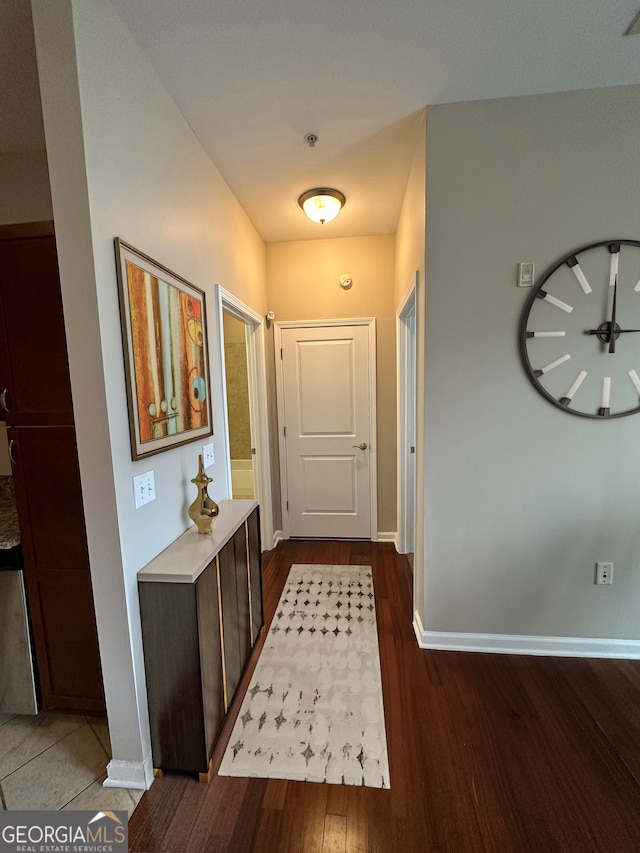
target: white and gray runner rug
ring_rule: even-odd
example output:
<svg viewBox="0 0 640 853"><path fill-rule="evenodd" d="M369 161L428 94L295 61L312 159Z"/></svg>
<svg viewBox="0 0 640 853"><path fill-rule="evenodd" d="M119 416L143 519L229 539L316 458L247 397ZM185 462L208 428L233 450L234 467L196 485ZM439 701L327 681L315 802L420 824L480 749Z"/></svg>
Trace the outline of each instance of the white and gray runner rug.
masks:
<svg viewBox="0 0 640 853"><path fill-rule="evenodd" d="M390 787L373 587L370 566L293 565L219 770L219 775L286 779L385 788Z"/></svg>

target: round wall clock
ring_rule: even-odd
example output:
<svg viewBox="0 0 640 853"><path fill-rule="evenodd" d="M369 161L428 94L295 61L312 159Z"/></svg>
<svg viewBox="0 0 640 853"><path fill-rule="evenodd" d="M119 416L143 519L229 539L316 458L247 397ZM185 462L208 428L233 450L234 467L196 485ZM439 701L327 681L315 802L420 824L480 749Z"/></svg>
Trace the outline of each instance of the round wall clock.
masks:
<svg viewBox="0 0 640 853"><path fill-rule="evenodd" d="M525 369L535 388L551 403L567 412L584 417L603 419L619 417L640 412L640 240L614 239L588 245L561 258L547 271L531 293L523 310L519 332L519 344Z"/></svg>

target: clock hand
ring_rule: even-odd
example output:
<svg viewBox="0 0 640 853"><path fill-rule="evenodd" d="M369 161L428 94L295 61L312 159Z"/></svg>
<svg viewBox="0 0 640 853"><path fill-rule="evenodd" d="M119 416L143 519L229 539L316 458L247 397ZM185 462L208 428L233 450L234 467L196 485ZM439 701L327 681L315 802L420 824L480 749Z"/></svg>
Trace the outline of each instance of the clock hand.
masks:
<svg viewBox="0 0 640 853"><path fill-rule="evenodd" d="M584 334L591 335L597 335L605 333L608 334L609 328L609 322L605 322L602 329L592 329L584 330ZM618 328L614 330L616 335L627 333L640 332L640 329L622 329Z"/></svg>
<svg viewBox="0 0 640 853"><path fill-rule="evenodd" d="M615 354L615 348L616 310L617 288L617 273L614 280L614 290L613 297L612 314L609 333L609 354Z"/></svg>

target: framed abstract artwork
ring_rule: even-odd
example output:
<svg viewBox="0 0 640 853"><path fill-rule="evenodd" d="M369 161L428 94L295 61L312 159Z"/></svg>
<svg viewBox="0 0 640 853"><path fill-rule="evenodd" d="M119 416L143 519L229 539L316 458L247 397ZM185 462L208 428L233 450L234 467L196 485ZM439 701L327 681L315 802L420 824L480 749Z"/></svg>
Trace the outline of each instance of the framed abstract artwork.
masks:
<svg viewBox="0 0 640 853"><path fill-rule="evenodd" d="M115 242L129 414L132 458L137 460L201 438L212 434L206 326L205 295L203 291L117 237Z"/></svg>

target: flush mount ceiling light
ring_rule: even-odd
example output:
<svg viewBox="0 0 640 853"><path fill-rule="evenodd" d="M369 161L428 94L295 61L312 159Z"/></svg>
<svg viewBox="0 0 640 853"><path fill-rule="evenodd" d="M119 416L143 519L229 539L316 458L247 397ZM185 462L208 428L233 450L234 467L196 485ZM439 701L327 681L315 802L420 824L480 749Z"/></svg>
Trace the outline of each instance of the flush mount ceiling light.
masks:
<svg viewBox="0 0 640 853"><path fill-rule="evenodd" d="M346 201L345 196L337 190L330 188L316 188L307 191L300 196L298 201L305 213L311 220L320 224L333 220L338 214Z"/></svg>

